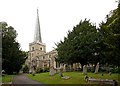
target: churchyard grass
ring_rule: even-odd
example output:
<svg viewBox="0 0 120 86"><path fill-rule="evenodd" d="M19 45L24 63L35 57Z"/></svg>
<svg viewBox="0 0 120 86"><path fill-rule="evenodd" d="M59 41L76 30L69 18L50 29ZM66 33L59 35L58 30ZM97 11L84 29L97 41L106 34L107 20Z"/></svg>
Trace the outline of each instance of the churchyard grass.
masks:
<svg viewBox="0 0 120 86"><path fill-rule="evenodd" d="M0 75L0 84L2 81L2 77Z"/></svg>
<svg viewBox="0 0 120 86"><path fill-rule="evenodd" d="M46 84L88 84L86 81L85 83L84 76L82 73L83 72L65 72L64 71L63 76L68 76L71 78L66 80L65 80L61 78L59 74L53 75L55 76L51 76L50 77L49 72L45 72L47 73L41 73L37 74L34 76L31 75L33 74L28 74L28 77L32 79L40 82ZM102 77L102 73L94 74L96 73L87 73L88 77L97 78L105 79L109 79L116 80L120 85L120 81L118 80L118 76L120 76L120 73L119 75L117 74L112 74L110 75L106 73L105 74L104 72Z"/></svg>
<svg viewBox="0 0 120 86"><path fill-rule="evenodd" d="M4 75L6 76L2 76L2 81L3 83L8 82L12 82L13 75Z"/></svg>

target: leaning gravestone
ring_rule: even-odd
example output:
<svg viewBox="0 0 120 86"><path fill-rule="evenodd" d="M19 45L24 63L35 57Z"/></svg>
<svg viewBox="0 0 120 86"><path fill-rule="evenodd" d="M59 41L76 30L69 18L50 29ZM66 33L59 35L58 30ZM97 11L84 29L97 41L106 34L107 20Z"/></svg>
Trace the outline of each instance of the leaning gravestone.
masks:
<svg viewBox="0 0 120 86"><path fill-rule="evenodd" d="M83 74L85 74L86 76L87 72L87 65L84 65L83 68Z"/></svg>
<svg viewBox="0 0 120 86"><path fill-rule="evenodd" d="M99 68L99 64L98 62L95 69L95 73L98 73Z"/></svg>

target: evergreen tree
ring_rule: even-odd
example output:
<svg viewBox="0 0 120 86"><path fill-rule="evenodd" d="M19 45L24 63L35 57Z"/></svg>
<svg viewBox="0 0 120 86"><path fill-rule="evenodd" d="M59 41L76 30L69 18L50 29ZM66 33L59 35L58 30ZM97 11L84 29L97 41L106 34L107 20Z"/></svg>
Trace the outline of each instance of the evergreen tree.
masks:
<svg viewBox="0 0 120 86"><path fill-rule="evenodd" d="M102 22L100 26L100 30L103 36L103 38L104 46L105 46L102 52L105 58L104 57L104 62L110 64L117 66L120 66L120 2L118 5L118 8L112 11L110 11L112 12L105 17L107 18L106 22Z"/></svg>
<svg viewBox="0 0 120 86"><path fill-rule="evenodd" d="M6 22L0 22L0 23L2 27L2 69L5 70L6 73L9 74L13 74L13 72L14 72L18 73L22 66L22 65L25 61L25 59L26 53L20 50L20 46L18 42L17 43L16 38L17 34L15 29L14 31L14 28L10 26L8 26Z"/></svg>
<svg viewBox="0 0 120 86"><path fill-rule="evenodd" d="M61 62L70 64L75 63L81 63L82 66L86 64L92 63L93 64L97 64L97 62L100 62L100 53L99 53L101 49L100 46L101 42L100 40L100 36L99 32L96 28L96 26L91 23L90 22L90 21L85 19L84 21L80 21L80 23L74 27L72 31L68 31L67 37L65 37L63 42L61 41L57 44L58 56L58 61Z"/></svg>

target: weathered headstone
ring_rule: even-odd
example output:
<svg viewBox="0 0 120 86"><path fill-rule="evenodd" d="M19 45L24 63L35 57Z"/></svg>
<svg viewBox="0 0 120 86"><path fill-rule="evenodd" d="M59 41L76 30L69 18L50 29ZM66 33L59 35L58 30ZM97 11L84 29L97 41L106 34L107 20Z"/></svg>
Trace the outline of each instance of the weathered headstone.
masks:
<svg viewBox="0 0 120 86"><path fill-rule="evenodd" d="M50 70L49 74L52 76L55 75L56 71L54 68L54 58L50 58Z"/></svg>
<svg viewBox="0 0 120 86"><path fill-rule="evenodd" d="M109 75L113 74L111 73L113 72L109 72Z"/></svg>
<svg viewBox="0 0 120 86"><path fill-rule="evenodd" d="M66 68L66 72L69 72L70 70L70 68L68 64L64 67Z"/></svg>
<svg viewBox="0 0 120 86"><path fill-rule="evenodd" d="M63 71L63 65L61 65L60 70L60 76L63 77L63 73L62 75Z"/></svg>
<svg viewBox="0 0 120 86"><path fill-rule="evenodd" d="M83 68L83 74L85 74L86 76L87 72L87 65L84 65Z"/></svg>
<svg viewBox="0 0 120 86"><path fill-rule="evenodd" d="M66 80L71 78L68 76L63 76L65 77L60 77L64 79Z"/></svg>
<svg viewBox="0 0 120 86"><path fill-rule="evenodd" d="M98 62L95 69L95 73L98 73L99 68L99 64Z"/></svg>
<svg viewBox="0 0 120 86"><path fill-rule="evenodd" d="M33 70L32 75L35 76L35 70Z"/></svg>
<svg viewBox="0 0 120 86"><path fill-rule="evenodd" d="M63 71L66 72L67 70L67 64L64 64Z"/></svg>
<svg viewBox="0 0 120 86"><path fill-rule="evenodd" d="M54 68L52 67L50 67L50 74L52 77L55 73Z"/></svg>

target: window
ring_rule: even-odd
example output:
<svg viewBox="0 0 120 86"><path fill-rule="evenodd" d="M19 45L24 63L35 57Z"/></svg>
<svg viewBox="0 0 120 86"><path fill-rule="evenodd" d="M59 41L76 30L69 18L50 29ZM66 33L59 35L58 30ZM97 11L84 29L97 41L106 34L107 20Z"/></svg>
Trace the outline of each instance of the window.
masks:
<svg viewBox="0 0 120 86"><path fill-rule="evenodd" d="M42 50L42 48L39 49Z"/></svg>
<svg viewBox="0 0 120 86"><path fill-rule="evenodd" d="M45 56L43 56L43 59L45 59Z"/></svg>
<svg viewBox="0 0 120 86"><path fill-rule="evenodd" d="M29 53L30 58L31 57L31 53Z"/></svg>
<svg viewBox="0 0 120 86"><path fill-rule="evenodd" d="M32 56L33 58L33 54L32 52Z"/></svg>
<svg viewBox="0 0 120 86"><path fill-rule="evenodd" d="M32 50L34 50L34 47L32 47Z"/></svg>

